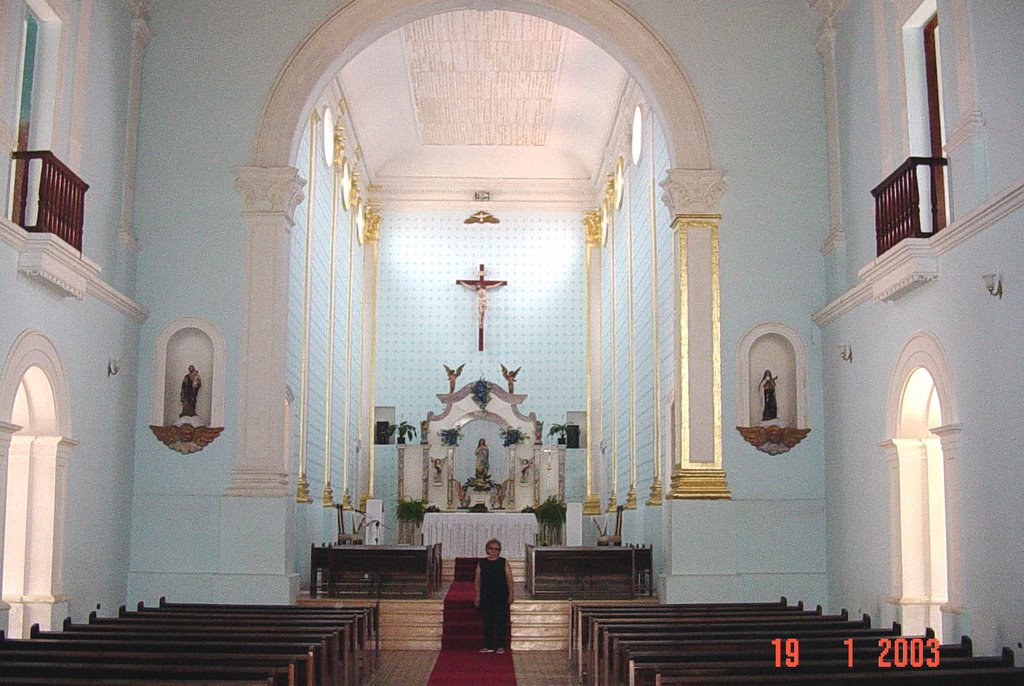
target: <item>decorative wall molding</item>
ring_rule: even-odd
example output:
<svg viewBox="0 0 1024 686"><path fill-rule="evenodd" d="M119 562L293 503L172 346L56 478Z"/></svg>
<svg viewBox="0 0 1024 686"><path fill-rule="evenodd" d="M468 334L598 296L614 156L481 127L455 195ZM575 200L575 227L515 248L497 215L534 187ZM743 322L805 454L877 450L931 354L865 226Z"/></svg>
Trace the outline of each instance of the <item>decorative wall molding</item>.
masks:
<svg viewBox="0 0 1024 686"><path fill-rule="evenodd" d="M691 215L719 215L720 199L726 188L724 176L719 169L669 169L665 179L658 184L664 189L662 200L669 209L672 216Z"/></svg>
<svg viewBox="0 0 1024 686"><path fill-rule="evenodd" d="M304 197L302 190L306 183L299 175L298 170L293 167L240 166L235 168L236 176L236 186L242 197L243 205L242 216L251 215L284 214L290 227L294 224L294 211Z"/></svg>
<svg viewBox="0 0 1024 686"><path fill-rule="evenodd" d="M886 291L883 282L898 288L890 295L897 297L898 291L921 284L917 283L898 284L899 276L907 277L907 265L899 266L895 263L911 259L909 252L902 254L898 252L899 247L910 241L924 241L930 254L917 248L913 249L921 258L929 258L937 263L938 258L1011 214L1024 207L1024 180L993 196L985 203L963 218L948 226L933 237L926 239L907 239L881 257L873 261L859 272L863 281L812 315L812 319L819 328L826 326L872 297L876 300L889 298L878 298L877 293ZM938 277L938 269L936 265L933 275L930 280ZM927 259L921 264L928 273ZM875 283L868 279L868 273Z"/></svg>
<svg viewBox="0 0 1024 686"><path fill-rule="evenodd" d="M398 179L377 175L373 197L392 209L415 209L420 208L465 210L480 204L473 201L473 192L484 189L490 192L491 199L486 206L493 211L542 207L546 210L582 211L599 203L598 183L589 179L572 180L504 179L493 179L438 177L404 178Z"/></svg>
<svg viewBox="0 0 1024 686"><path fill-rule="evenodd" d="M832 226L828 236L819 250L823 256L828 256L846 244L846 233L842 226Z"/></svg>
<svg viewBox="0 0 1024 686"><path fill-rule="evenodd" d="M860 270L857 274L871 285L872 297L875 301L893 301L927 282L935 280L939 277L937 256L929 238L907 238Z"/></svg>
<svg viewBox="0 0 1024 686"><path fill-rule="evenodd" d="M54 289L63 297L71 296L79 300L84 299L90 282L99 279L100 268L97 264L82 255L56 236L48 233L31 233L26 238L20 253L18 264L18 272L34 279Z"/></svg>
<svg viewBox="0 0 1024 686"><path fill-rule="evenodd" d="M976 137L985 132L986 124L982 113L978 108L961 114L954 129L947 138L944 150L947 156L955 152L969 143Z"/></svg>
<svg viewBox="0 0 1024 686"><path fill-rule="evenodd" d="M30 258L19 257L19 271L27 275L42 278L50 286L80 300L87 294L139 323L144 322L148 316L148 311L100 278L101 269L90 260L49 234L33 234L4 218L0 218L0 241L5 242L24 256L26 250L38 249L30 242L36 237L60 243L64 247L52 249L53 255L61 255L56 259L65 261L67 265L53 275L69 285L71 292L56 283L52 282L42 274L28 274L33 268L30 260L41 259L37 255ZM72 275L71 279L60 277L69 269ZM52 266L54 261L47 259L46 266ZM84 274L84 284L80 277L75 274ZM25 270L21 267L25 259ZM82 295L75 295L79 290Z"/></svg>

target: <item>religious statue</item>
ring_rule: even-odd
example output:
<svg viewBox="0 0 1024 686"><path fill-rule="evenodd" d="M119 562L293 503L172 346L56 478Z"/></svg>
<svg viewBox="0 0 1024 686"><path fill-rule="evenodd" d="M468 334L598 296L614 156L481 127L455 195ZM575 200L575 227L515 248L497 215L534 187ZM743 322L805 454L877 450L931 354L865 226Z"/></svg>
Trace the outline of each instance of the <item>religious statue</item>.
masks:
<svg viewBox="0 0 1024 686"><path fill-rule="evenodd" d="M443 366L446 372L449 383L449 393L455 393L456 380L461 373L466 363L464 363L454 370L444 364Z"/></svg>
<svg viewBox="0 0 1024 686"><path fill-rule="evenodd" d="M439 458L430 458L434 473L434 481L435 485L441 484L442 478L442 469L446 459L444 456Z"/></svg>
<svg viewBox="0 0 1024 686"><path fill-rule="evenodd" d="M521 476L520 483L524 484L528 483L527 475L529 470L532 465L532 460L528 458L520 458L521 466Z"/></svg>
<svg viewBox="0 0 1024 686"><path fill-rule="evenodd" d="M478 351L483 351L484 321L488 303L488 295L487 291L492 288L498 288L507 285L508 282L504 280L489 280L485 279L486 271L483 264L479 264L478 278L474 280L464 279L456 280L456 284L473 290L477 297L478 339Z"/></svg>
<svg viewBox="0 0 1024 686"><path fill-rule="evenodd" d="M478 322L478 326L482 328L487 307L487 292L486 288L482 286L478 286L475 290L478 299L477 304Z"/></svg>
<svg viewBox="0 0 1024 686"><path fill-rule="evenodd" d="M535 432L534 437L534 443L538 445L542 444L543 438L543 428L544 422L541 420L534 420L534 428Z"/></svg>
<svg viewBox="0 0 1024 686"><path fill-rule="evenodd" d="M480 438L477 446L475 450L476 466L476 471L477 475L484 475L489 474L489 449L488 449L485 438Z"/></svg>
<svg viewBox="0 0 1024 686"><path fill-rule="evenodd" d="M503 482L503 483L495 485L495 490L491 500L492 509L504 509L504 502L507 491L507 482Z"/></svg>
<svg viewBox="0 0 1024 686"><path fill-rule="evenodd" d="M429 420L422 420L420 423L420 430L421 444L426 444L429 442L428 435L429 424Z"/></svg>
<svg viewBox="0 0 1024 686"><path fill-rule="evenodd" d="M516 377L521 369L521 367L513 371L508 370L502 363L501 366L502 373L507 383L509 394L514 393L514 386Z"/></svg>
<svg viewBox="0 0 1024 686"><path fill-rule="evenodd" d="M467 487L463 486L460 482L454 480L454 486L456 491L456 495L460 508L468 508L470 504L470 498Z"/></svg>
<svg viewBox="0 0 1024 686"><path fill-rule="evenodd" d="M196 408L198 392L202 385L200 374L193 365L189 365L188 372L182 380L180 394L180 400L182 404L182 410L179 417L189 417L196 416Z"/></svg>
<svg viewBox="0 0 1024 686"><path fill-rule="evenodd" d="M765 370L764 374L758 385L759 390L763 388L763 406L762 421L776 420L778 415L776 392L776 386L777 376L773 376L770 370Z"/></svg>

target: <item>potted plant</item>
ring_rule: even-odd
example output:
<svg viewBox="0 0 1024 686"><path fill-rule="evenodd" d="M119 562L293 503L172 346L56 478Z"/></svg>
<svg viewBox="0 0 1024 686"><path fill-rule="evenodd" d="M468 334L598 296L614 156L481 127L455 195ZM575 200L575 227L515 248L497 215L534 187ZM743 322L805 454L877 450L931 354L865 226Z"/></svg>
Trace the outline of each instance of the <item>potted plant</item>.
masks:
<svg viewBox="0 0 1024 686"><path fill-rule="evenodd" d="M538 545L556 545L562 543L562 531L566 516L566 504L553 496L549 496L545 501L535 507L533 511L538 523Z"/></svg>
<svg viewBox="0 0 1024 686"><path fill-rule="evenodd" d="M395 514L399 527L399 544L415 544L417 537L416 533L423 521L427 506L427 501L407 499L397 502Z"/></svg>
<svg viewBox="0 0 1024 686"><path fill-rule="evenodd" d="M388 436L394 435L397 431L397 442L404 445L408 439L417 437L417 429L412 425L406 421L403 420L400 424L390 424L388 431Z"/></svg>
<svg viewBox="0 0 1024 686"><path fill-rule="evenodd" d="M566 434L569 427L565 424L553 424L549 429L548 436L558 435L557 443L563 446L566 442Z"/></svg>

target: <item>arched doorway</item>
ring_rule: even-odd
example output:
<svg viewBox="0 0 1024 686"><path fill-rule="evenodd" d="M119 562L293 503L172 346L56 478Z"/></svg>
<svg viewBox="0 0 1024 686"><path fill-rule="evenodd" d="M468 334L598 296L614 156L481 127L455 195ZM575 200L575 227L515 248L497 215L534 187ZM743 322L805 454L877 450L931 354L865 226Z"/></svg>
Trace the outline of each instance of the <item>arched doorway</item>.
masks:
<svg viewBox="0 0 1024 686"><path fill-rule="evenodd" d="M2 590L4 602L10 605L8 636L25 637L31 625L38 623L44 630L56 626L67 613L67 598L63 594L63 541L66 483L70 451L76 442L66 439L69 404L62 366L53 344L41 332L27 331L17 340L0 377L0 417L8 418L13 429L6 455L6 486L3 490L3 535Z"/></svg>
<svg viewBox="0 0 1024 686"><path fill-rule="evenodd" d="M887 452L890 478L890 538L892 569L892 594L888 601L896 605L905 631L919 636L928 627L934 628L941 641L943 632L943 610L949 610L954 588L959 588L959 567L950 561L959 559L958 510L956 503L955 438L959 428L953 420L954 402L950 378L940 344L930 333L919 333L904 347L891 388L888 417L889 439L883 444Z"/></svg>

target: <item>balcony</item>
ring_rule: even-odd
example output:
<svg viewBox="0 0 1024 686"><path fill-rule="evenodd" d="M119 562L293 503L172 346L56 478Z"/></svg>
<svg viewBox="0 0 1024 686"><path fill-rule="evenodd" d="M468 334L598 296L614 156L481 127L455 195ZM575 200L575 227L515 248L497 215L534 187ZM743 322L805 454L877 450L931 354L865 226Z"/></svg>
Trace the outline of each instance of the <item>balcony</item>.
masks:
<svg viewBox="0 0 1024 686"><path fill-rule="evenodd" d="M82 249L85 193L90 187L50 151L17 151L12 154L14 164L15 191L13 221L30 233L47 233L56 236L80 253Z"/></svg>
<svg viewBox="0 0 1024 686"><path fill-rule="evenodd" d="M928 238L943 228L946 223L944 181L944 169L948 162L945 158L922 157L910 157L871 192L875 200L876 255L881 256L906 238ZM922 194L929 198L929 205L922 209L920 201ZM919 167L928 167L927 174L918 174Z"/></svg>

